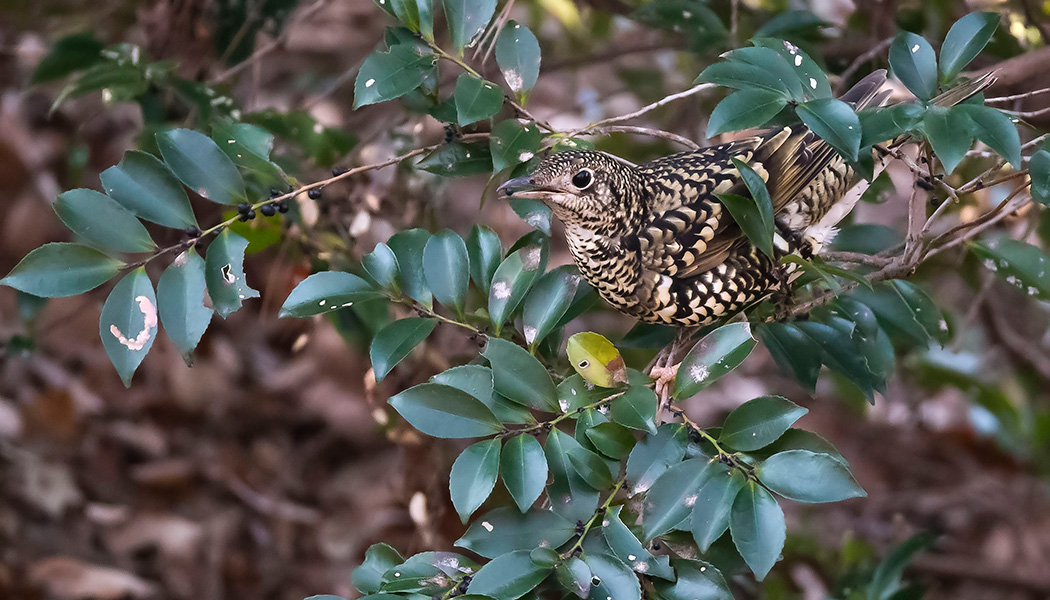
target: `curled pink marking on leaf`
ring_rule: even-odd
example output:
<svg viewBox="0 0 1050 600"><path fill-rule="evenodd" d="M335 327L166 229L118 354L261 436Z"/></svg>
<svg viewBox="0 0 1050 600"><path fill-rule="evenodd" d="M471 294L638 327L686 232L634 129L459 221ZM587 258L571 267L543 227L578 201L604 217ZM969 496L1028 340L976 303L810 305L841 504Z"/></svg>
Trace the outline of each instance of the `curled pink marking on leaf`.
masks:
<svg viewBox="0 0 1050 600"><path fill-rule="evenodd" d="M143 349L152 336L152 330L158 326L157 309L151 300L145 296L140 295L134 299L138 302L139 310L143 313L144 319L144 323L143 328L134 339L130 339L125 336L115 324L111 324L110 332L121 344L134 351Z"/></svg>

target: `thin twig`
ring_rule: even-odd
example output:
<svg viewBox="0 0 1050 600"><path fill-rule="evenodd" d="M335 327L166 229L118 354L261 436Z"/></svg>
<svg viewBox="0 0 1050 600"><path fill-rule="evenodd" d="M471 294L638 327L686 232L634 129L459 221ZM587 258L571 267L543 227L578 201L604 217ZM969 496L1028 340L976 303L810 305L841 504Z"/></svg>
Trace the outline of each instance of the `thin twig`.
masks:
<svg viewBox="0 0 1050 600"><path fill-rule="evenodd" d="M580 135L603 135L609 133L625 133L641 135L665 139L679 144L691 150L698 150L701 146L693 141L680 135L674 133L661 130L642 127L617 125L619 126L607 126L594 128Z"/></svg>
<svg viewBox="0 0 1050 600"><path fill-rule="evenodd" d="M990 98L985 99L985 103L1001 103L1011 101L1024 99L1047 93L1050 93L1050 88L1042 88L1039 89L1020 94Z"/></svg>
<svg viewBox="0 0 1050 600"><path fill-rule="evenodd" d="M892 43L895 38L887 38L868 51L858 57L841 73L840 78L839 90L841 91L853 75L862 65L871 60L886 50Z"/></svg>
<svg viewBox="0 0 1050 600"><path fill-rule="evenodd" d="M212 85L223 82L239 72L260 61L263 57L284 45L292 29L292 22L288 22L278 36L266 44L257 48L247 59L233 66L212 78L208 83ZM306 7L295 17L295 22L302 21L320 10L330 0L316 0L313 4Z"/></svg>

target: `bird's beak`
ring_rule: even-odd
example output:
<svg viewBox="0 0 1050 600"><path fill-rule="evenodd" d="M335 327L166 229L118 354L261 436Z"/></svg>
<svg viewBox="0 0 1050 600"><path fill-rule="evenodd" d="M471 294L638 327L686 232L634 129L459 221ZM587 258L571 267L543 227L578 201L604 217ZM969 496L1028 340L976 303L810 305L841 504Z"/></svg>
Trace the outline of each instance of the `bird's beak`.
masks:
<svg viewBox="0 0 1050 600"><path fill-rule="evenodd" d="M509 180L497 188L497 192L502 192L509 197L528 198L541 199L549 197L552 194L560 193L561 190L536 184L531 180L529 175Z"/></svg>

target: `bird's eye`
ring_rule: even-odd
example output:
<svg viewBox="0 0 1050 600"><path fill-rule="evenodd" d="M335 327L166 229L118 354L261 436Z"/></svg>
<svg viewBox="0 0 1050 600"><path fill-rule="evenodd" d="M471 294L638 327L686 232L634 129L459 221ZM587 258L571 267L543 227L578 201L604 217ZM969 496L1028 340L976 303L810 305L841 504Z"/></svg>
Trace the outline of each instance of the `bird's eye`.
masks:
<svg viewBox="0 0 1050 600"><path fill-rule="evenodd" d="M584 359L584 360L579 361L578 366L580 369L584 369L588 368L589 364L588 360Z"/></svg>
<svg viewBox="0 0 1050 600"><path fill-rule="evenodd" d="M592 172L588 169L583 169L575 174L572 178L571 182L577 189L582 190L588 188L592 182Z"/></svg>

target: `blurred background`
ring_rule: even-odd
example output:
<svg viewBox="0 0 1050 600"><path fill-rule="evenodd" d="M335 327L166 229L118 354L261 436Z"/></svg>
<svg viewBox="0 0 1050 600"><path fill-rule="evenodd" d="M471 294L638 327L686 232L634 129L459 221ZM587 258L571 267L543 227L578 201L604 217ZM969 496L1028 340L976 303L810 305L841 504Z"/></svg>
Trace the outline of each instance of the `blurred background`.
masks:
<svg viewBox="0 0 1050 600"><path fill-rule="evenodd" d="M485 175L448 180L404 166L367 173L326 188L319 199L298 198L295 225L259 219L236 229L250 239L247 279L263 296L209 329L190 369L163 336L125 390L98 341L98 311L108 289L44 303L0 287L0 598L288 599L323 593L354 596L349 574L369 544L384 540L406 555L428 549L448 549L464 530L448 500L448 470L462 446L425 437L399 422L386 398L475 352L474 341L443 328L378 386L369 374L368 339L392 317L364 306L312 320L277 319L277 309L293 286L319 265L348 266L399 229L450 227L464 236L474 222L494 227L507 245L532 229L494 195ZM4 0L0 5L0 272L6 273L31 249L67 235L49 206L63 189L99 186L98 175L131 148L152 149L152 132L175 125L202 128L225 114L259 124L279 135L275 158L303 183L322 179L335 167L372 163L445 137L444 124L393 102L352 110L355 71L395 22L370 0ZM907 579L927 585L929 598L1046 598L1050 593L1050 346L1048 307L982 273L974 258L961 251L925 264L915 277L948 313L955 340L946 348L905 354L885 396L870 407L847 381L824 375L813 397L782 374L761 347L741 368L684 405L696 422L714 424L741 401L777 392L811 409L800 425L830 439L846 457L869 497L830 505L787 505L789 535L784 559L764 583L738 582L738 598L822 598L843 587L910 535L928 530L941 538L908 568ZM672 2L675 14L701 3L724 24L724 34L628 0L507 0L497 9L532 27L543 49L541 77L526 106L559 130L573 130L689 88L702 68L758 32L792 39L823 63L840 89L886 63L887 43L901 27L940 41L953 20L975 9L1001 12L1002 25L974 68L998 68L1000 80L987 96L1001 96L1050 87L1048 5L1038 2L724 0ZM842 238L901 235L912 176L891 170L857 208ZM639 121L705 143L706 117L725 91L713 91L667 105ZM600 148L638 161L680 150L664 140L617 134L595 140ZM75 78L105 46L150 76L122 74L93 87ZM1038 246L1050 240L1050 219L1033 211L1007 218L1002 227ZM573 326L619 338L633 323L598 305ZM1029 113L1038 128L1050 94L998 106ZM484 43L465 57L492 81L501 77ZM967 198L960 220L1002 200L994 189ZM221 206L194 203L202 225L219 221ZM150 228L161 247L179 241L176 231ZM571 262L556 234L552 265ZM965 181L988 166L976 161L959 175ZM638 350L628 356L642 366L653 353Z"/></svg>

